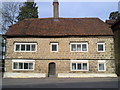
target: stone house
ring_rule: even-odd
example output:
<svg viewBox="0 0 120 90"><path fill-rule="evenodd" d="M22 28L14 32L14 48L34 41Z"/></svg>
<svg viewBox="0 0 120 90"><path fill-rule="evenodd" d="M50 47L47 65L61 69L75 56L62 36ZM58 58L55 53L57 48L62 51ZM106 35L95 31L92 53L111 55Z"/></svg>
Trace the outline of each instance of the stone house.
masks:
<svg viewBox="0 0 120 90"><path fill-rule="evenodd" d="M115 65L114 48L114 44L113 33L108 24L104 23L104 22L97 18L60 18L59 15L59 9L58 7L59 3L57 2L53 2L54 10L54 18L50 18L26 19L14 25L7 31L6 36L6 51L5 68L4 77L9 78L7 77L18 78L43 78L48 77L55 76L59 78L74 77L117 77L115 73Z"/></svg>
<svg viewBox="0 0 120 90"><path fill-rule="evenodd" d="M119 76L120 74L120 46L119 48L120 44L120 20L119 20L115 22L111 27L113 31L114 35L114 39L115 45L114 44L115 48L115 53L116 67L116 71Z"/></svg>

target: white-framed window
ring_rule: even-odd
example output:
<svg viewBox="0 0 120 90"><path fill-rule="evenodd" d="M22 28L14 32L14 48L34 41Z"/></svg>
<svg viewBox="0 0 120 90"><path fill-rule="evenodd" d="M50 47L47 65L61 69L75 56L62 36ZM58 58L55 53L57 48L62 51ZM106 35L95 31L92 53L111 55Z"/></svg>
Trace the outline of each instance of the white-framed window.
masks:
<svg viewBox="0 0 120 90"><path fill-rule="evenodd" d="M105 52L105 43L97 43L97 52Z"/></svg>
<svg viewBox="0 0 120 90"><path fill-rule="evenodd" d="M37 50L37 44L35 43L15 43L14 46L14 51L17 52L36 52Z"/></svg>
<svg viewBox="0 0 120 90"><path fill-rule="evenodd" d="M106 65L105 60L98 60L98 71L106 71Z"/></svg>
<svg viewBox="0 0 120 90"><path fill-rule="evenodd" d="M50 48L51 48L51 52L58 52L58 43L51 43Z"/></svg>
<svg viewBox="0 0 120 90"><path fill-rule="evenodd" d="M12 60L12 69L15 70L34 70L34 68L35 60Z"/></svg>
<svg viewBox="0 0 120 90"><path fill-rule="evenodd" d="M88 43L70 43L70 51L73 52L88 52Z"/></svg>
<svg viewBox="0 0 120 90"><path fill-rule="evenodd" d="M71 64L70 68L71 66L71 71L89 71L89 65L88 60L71 60Z"/></svg>

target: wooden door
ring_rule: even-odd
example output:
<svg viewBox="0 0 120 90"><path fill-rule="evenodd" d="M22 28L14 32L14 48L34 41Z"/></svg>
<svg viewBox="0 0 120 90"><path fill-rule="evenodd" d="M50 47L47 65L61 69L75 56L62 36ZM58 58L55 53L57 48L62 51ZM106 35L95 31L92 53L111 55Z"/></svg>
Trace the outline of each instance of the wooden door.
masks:
<svg viewBox="0 0 120 90"><path fill-rule="evenodd" d="M55 63L51 62L53 63L49 63L49 67L48 76L50 77L51 76L55 76L56 72L56 68Z"/></svg>

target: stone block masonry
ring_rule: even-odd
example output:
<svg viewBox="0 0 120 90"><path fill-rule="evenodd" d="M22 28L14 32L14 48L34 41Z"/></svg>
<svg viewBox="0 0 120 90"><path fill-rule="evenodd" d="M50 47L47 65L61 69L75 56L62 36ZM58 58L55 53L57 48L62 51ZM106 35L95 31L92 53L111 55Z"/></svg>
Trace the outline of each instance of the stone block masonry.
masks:
<svg viewBox="0 0 120 90"><path fill-rule="evenodd" d="M7 38L6 58L5 63L5 73L4 77L10 77L10 73L12 78L12 73L14 74L13 76L14 78L16 74L16 78L19 77L19 79L21 74L21 79L24 75L23 74L25 73L25 78L27 78L27 76L33 78L31 75L35 74L37 78L37 75L39 78L46 77L48 76L49 68L49 63L53 62L54 64L55 62L55 73L57 76L58 77L83 77L81 76L86 77L116 77L115 70L115 66L114 47L114 42L113 37L108 36L104 37L100 36L99 37L95 36L97 37L83 37L59 38ZM13 59L16 60L35 60L34 70L14 70L12 69L13 65L12 61ZM16 42L19 43L29 43L33 42L37 43L37 51L35 52L14 52L14 45ZM71 41L72 43L87 42L88 44L88 52L71 52L70 49L70 45ZM72 70L72 67L71 60L83 61L86 60L88 61L88 69L87 71L77 70L76 71ZM100 42L104 42L105 44L105 52L97 52L97 43L99 43ZM105 61L105 66L106 70L104 71L98 71L98 61L101 60ZM49 43L53 43L56 42L58 43L58 52L51 52L50 46L51 44ZM18 73L20 73L19 76Z"/></svg>
<svg viewBox="0 0 120 90"><path fill-rule="evenodd" d="M14 59L12 58L23 59L21 58L26 59L24 58L29 59L31 59L29 58L34 59L115 59L114 54L114 42L112 37L89 37L83 38L83 37L81 38L8 38L7 40L6 57L8 59ZM14 52L14 43L17 42L36 42L37 44L37 51L35 52ZM70 52L70 42L88 42L88 52ZM105 52L97 52L97 43L99 42L101 41L105 42ZM50 49L50 43L52 42L56 42L60 43L58 45L58 52L54 53L56 52L51 52Z"/></svg>

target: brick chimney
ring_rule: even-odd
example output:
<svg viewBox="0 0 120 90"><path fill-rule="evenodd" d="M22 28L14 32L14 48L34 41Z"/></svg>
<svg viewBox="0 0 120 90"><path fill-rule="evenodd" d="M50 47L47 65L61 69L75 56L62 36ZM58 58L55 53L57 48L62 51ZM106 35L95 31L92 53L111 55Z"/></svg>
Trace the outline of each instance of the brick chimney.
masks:
<svg viewBox="0 0 120 90"><path fill-rule="evenodd" d="M58 0L54 0L53 5L54 13L53 11L54 18L59 18L59 5Z"/></svg>

